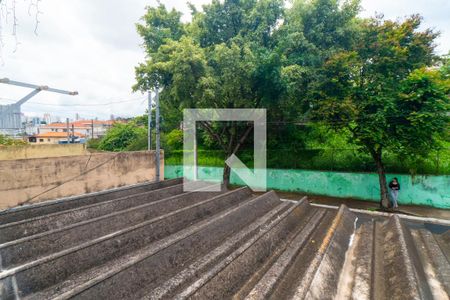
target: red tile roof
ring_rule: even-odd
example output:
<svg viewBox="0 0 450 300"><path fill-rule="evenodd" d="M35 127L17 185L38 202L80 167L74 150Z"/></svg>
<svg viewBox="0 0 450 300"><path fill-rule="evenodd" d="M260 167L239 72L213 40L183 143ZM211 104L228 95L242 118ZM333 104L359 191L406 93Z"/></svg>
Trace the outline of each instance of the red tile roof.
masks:
<svg viewBox="0 0 450 300"><path fill-rule="evenodd" d="M67 138L67 132L46 132L48 133L43 133L35 135L34 136L34 137L39 138ZM87 135L82 134L76 131L74 135L77 137L83 138ZM71 132L70 133L71 135Z"/></svg>
<svg viewBox="0 0 450 300"><path fill-rule="evenodd" d="M70 122L68 127L72 127L72 125L75 127L80 128L84 127L89 128L91 127L92 122L96 125L104 125L109 126L113 125L116 121L108 120L104 121L98 120L90 121L92 120L78 120L80 121ZM42 128L66 128L68 124L64 123L53 123L42 126Z"/></svg>

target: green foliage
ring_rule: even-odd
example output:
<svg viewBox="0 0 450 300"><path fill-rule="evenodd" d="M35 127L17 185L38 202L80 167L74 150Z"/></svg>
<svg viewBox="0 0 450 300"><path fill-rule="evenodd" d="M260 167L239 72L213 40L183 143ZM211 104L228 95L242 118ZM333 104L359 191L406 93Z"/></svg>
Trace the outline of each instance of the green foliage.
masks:
<svg viewBox="0 0 450 300"><path fill-rule="evenodd" d="M196 14L194 22L199 29L198 37L200 44L204 47L225 43L227 44L238 36L248 41L263 45L268 45L272 39L271 35L276 26L277 22L283 13L283 1L279 0L245 0L241 1L237 0L229 0L221 1L215 0L210 4L204 6L204 14Z"/></svg>
<svg viewBox="0 0 450 300"><path fill-rule="evenodd" d="M164 112L181 117L179 111L185 108L265 108L276 107L282 91L281 80L281 57L275 48L276 41L274 33L277 29L283 13L284 0L231 0L219 1L215 0L210 4L204 5L202 12L194 10L193 21L183 26L185 30L180 36L174 35L163 40L152 40L148 43L147 36L157 36L160 32L160 28L152 25L160 19L160 14L154 14L154 7L147 10L145 28L138 31L144 39L149 60L136 68L137 83L133 89L143 91L160 87L164 88L161 94ZM233 122L200 122L204 132L226 153L235 153L245 142L253 125ZM166 21L167 13L162 13Z"/></svg>
<svg viewBox="0 0 450 300"><path fill-rule="evenodd" d="M274 169L294 169L345 172L373 172L376 168L373 158L368 154L363 152L358 149L334 149L330 148L326 149L321 148L317 149L304 149L288 150L284 149L274 150L268 150L267 155L267 167ZM450 175L450 148L431 151L427 158L422 158L413 160L409 158L402 156L397 153L385 152L384 157L384 163L387 172L394 174ZM219 150L198 150L198 159L199 165L204 166L223 167L223 162L225 158L224 152ZM183 150L165 151L165 165L183 165ZM253 165L253 152L248 150L244 150L239 153L239 157L250 169Z"/></svg>
<svg viewBox="0 0 450 300"><path fill-rule="evenodd" d="M359 33L358 26L359 21L356 17L360 10L360 1L356 0L348 1L326 0L316 0L310 1L300 0L296 0L293 4L292 8L287 11L284 26L280 29L279 38L281 42L281 47L285 52L290 64L294 64L306 67L320 67L326 59L336 52L342 50L348 50L352 48L355 39Z"/></svg>
<svg viewBox="0 0 450 300"><path fill-rule="evenodd" d="M134 143L141 137L146 135L146 131L144 128L138 127L132 122L125 124L117 123L108 131L106 135L101 141L98 147L99 150L108 151L122 151L127 150L128 147Z"/></svg>
<svg viewBox="0 0 450 300"><path fill-rule="evenodd" d="M10 138L7 136L0 134L0 146L22 146L28 144L25 141L16 139Z"/></svg>
<svg viewBox="0 0 450 300"><path fill-rule="evenodd" d="M205 166L214 166L223 167L223 164L225 156L223 151L211 150L198 150L198 165ZM165 152L165 165L183 165L183 150L174 150Z"/></svg>
<svg viewBox="0 0 450 300"><path fill-rule="evenodd" d="M450 80L441 80L441 76L440 72L423 69L419 69L412 72L402 83L401 93L397 103L396 111L399 116L395 125L396 134L402 137L399 143L400 150L410 156L417 155L426 156L431 150L442 147L440 142L448 126L450 119L447 114L450 110L450 100L449 96L450 88Z"/></svg>
<svg viewBox="0 0 450 300"><path fill-rule="evenodd" d="M144 151L148 149L148 138L146 133L144 132L142 132L132 141L128 145L124 150L127 151Z"/></svg>
<svg viewBox="0 0 450 300"><path fill-rule="evenodd" d="M440 149L449 137L443 134L448 127L449 61L448 56L442 59L440 69L432 71L436 66L437 58L433 53L436 34L430 30L421 30L421 17L412 16L402 21L388 21L381 18L363 19L359 17L360 0L294 0L290 8L285 7L282 0L214 0L200 11L191 5L193 21L183 24L180 20L180 13L167 10L162 4L155 8L149 7L137 31L143 37L148 59L136 68L136 90L146 91L158 87L163 88L160 99L163 131L170 134L163 136L163 145L168 150L166 163L179 162L181 133L173 130L179 128L183 108L267 108L269 121L268 134L269 166L281 168L295 167L312 169L370 171L382 167L383 161L388 171L432 173L442 169L442 161L436 164L436 156L445 158L448 152ZM228 122L200 122L199 135L199 147L206 158L199 157L200 163L223 164L223 158L233 152L243 150L238 154L247 164L252 165L252 139L244 134L250 125ZM147 140L142 136L131 148L144 148ZM207 153L212 149L220 149L220 155ZM356 149L341 152L330 149ZM143 119L139 126L147 126ZM322 150L301 150L307 148Z"/></svg>
<svg viewBox="0 0 450 300"><path fill-rule="evenodd" d="M398 152L410 159L417 160L417 156L425 156L433 149L437 147L447 127L448 121L447 115L449 101L445 85L440 79L438 72L427 71L425 68L433 66L435 59L433 42L437 35L430 30L418 32L421 22L420 16L413 16L401 22L386 21L380 18L368 20L363 23L360 37L351 51L346 50L338 52L328 59L322 69L318 86L313 95L316 117L324 121L337 130L344 129L352 134L350 139L373 158L380 178L380 187L382 203L386 208L388 200L383 152L387 151Z"/></svg>
<svg viewBox="0 0 450 300"><path fill-rule="evenodd" d="M165 139L165 148L167 151L176 150L182 150L183 148L183 131L182 131L178 129L174 129L166 135L165 136L164 141Z"/></svg>
<svg viewBox="0 0 450 300"><path fill-rule="evenodd" d="M315 104L318 117L337 129L345 128L350 131L352 140L362 146L374 156L381 155L382 150L391 148L411 153L429 149L435 139L445 128L445 116L448 97L443 93L441 84L435 75L425 75L426 71L418 69L431 65L434 59L432 42L436 36L432 31L417 32L421 18L414 16L401 23L376 19L365 22L360 43L356 46L354 51L343 51L336 54L328 60L321 75L322 82L315 94L317 100ZM413 89L421 87L415 94Z"/></svg>
<svg viewBox="0 0 450 300"><path fill-rule="evenodd" d="M450 78L450 53L442 57L442 65L440 69L441 77L442 75L443 80L449 80Z"/></svg>
<svg viewBox="0 0 450 300"><path fill-rule="evenodd" d="M175 10L169 11L161 3L158 7L147 7L147 13L142 18L143 24L138 24L136 25L138 33L142 36L144 40L149 53L156 52L161 45L165 43L166 40L176 40L180 38L184 31L182 23L180 21L181 13Z"/></svg>
<svg viewBox="0 0 450 300"><path fill-rule="evenodd" d="M148 114L143 114L145 115L138 116L134 118L133 117L133 122L136 126L143 127L148 127ZM155 118L151 119L154 120L154 119ZM153 115L152 117L154 117ZM154 116L154 113L153 114Z"/></svg>
<svg viewBox="0 0 450 300"><path fill-rule="evenodd" d="M87 142L87 148L90 149L99 150L99 146L101 142L101 139L89 139Z"/></svg>

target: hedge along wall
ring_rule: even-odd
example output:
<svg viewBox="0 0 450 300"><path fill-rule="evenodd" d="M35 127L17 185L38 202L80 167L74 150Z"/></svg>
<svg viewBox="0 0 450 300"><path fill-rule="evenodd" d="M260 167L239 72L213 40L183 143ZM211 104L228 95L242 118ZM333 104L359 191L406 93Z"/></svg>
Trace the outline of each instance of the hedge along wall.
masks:
<svg viewBox="0 0 450 300"><path fill-rule="evenodd" d="M344 198L352 198L379 202L379 188L378 175L371 173L356 173L312 171L298 170L268 169L267 173L268 179L267 184L269 189L274 189L283 191L296 192L319 195ZM440 208L450 209L450 176L416 176L388 174L387 178L389 182L393 177L397 177L401 185L401 190L399 196L399 203L405 205L422 205ZM208 180L215 180L219 181L222 177L223 169L218 167L198 167L198 173L199 179ZM166 165L164 173L166 179L181 177L183 176L183 166L176 166ZM230 179L232 184L243 185L242 181L233 171Z"/></svg>

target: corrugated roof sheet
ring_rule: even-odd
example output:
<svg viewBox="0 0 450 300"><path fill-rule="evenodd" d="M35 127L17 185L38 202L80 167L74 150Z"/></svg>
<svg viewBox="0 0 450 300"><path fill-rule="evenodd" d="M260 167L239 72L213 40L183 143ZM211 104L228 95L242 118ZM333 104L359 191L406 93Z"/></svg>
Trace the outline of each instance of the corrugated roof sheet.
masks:
<svg viewBox="0 0 450 300"><path fill-rule="evenodd" d="M247 187L220 193L183 192L180 179L141 185L56 201L0 213L0 299L7 299L184 299L422 299L447 299L450 291L450 235L449 226L406 220L394 215L390 218L354 213L344 206L337 210L311 206L306 199L299 202L281 201L273 191L256 197Z"/></svg>

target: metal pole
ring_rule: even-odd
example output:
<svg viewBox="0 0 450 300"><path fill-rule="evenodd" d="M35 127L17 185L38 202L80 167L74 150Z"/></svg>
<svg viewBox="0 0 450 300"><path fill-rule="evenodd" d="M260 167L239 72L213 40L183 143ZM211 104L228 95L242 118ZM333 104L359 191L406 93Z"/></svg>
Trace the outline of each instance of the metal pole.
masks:
<svg viewBox="0 0 450 300"><path fill-rule="evenodd" d="M149 90L148 95L148 150L150 151L152 148L152 130L151 126L152 120L152 102L151 93Z"/></svg>
<svg viewBox="0 0 450 300"><path fill-rule="evenodd" d="M72 124L72 138L71 141L73 145L75 141L75 135L74 124Z"/></svg>
<svg viewBox="0 0 450 300"><path fill-rule="evenodd" d="M155 119L156 123L156 181L160 181L160 116L159 95L159 88L157 85L156 90L155 97L156 111L156 115Z"/></svg>
<svg viewBox="0 0 450 300"><path fill-rule="evenodd" d="M67 144L71 143L70 142L70 135L69 122L69 118L66 118L66 122L67 134Z"/></svg>
<svg viewBox="0 0 450 300"><path fill-rule="evenodd" d="M197 138L195 135L194 140L194 181L197 181L198 179L198 149L197 142ZM193 125L196 126L196 124ZM197 130L193 131L196 132L196 131Z"/></svg>
<svg viewBox="0 0 450 300"><path fill-rule="evenodd" d="M94 139L94 121L95 120L91 119L91 138Z"/></svg>
<svg viewBox="0 0 450 300"><path fill-rule="evenodd" d="M67 91L59 89L51 88L47 86L42 86L31 84L15 81L11 80L7 78L2 78L4 79L0 79L0 83L8 84L22 87L35 89L41 91L47 91L52 92L75 96L73 95L78 95L78 91Z"/></svg>

